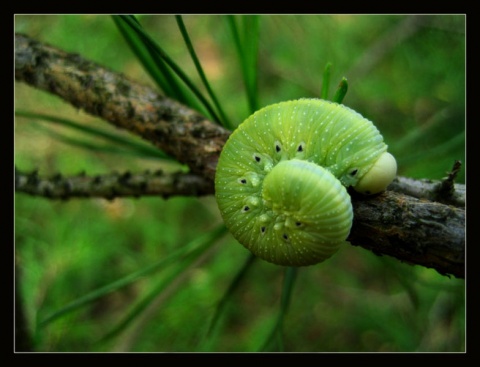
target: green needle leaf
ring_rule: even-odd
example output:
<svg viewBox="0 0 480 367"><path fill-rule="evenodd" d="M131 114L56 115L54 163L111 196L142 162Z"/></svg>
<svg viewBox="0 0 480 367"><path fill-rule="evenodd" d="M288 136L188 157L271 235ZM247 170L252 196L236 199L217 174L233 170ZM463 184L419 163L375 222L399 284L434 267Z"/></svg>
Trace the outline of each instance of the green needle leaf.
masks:
<svg viewBox="0 0 480 367"><path fill-rule="evenodd" d="M77 123L71 120L50 115L43 114L26 111L17 111L14 112L16 116L42 120L47 122L54 123L88 134L94 137L99 137L105 139L110 142L115 144L122 145L143 155L148 156L172 160L173 159L157 148L133 140L129 138L123 137L117 134L114 134L105 130ZM87 143L84 147L88 145Z"/></svg>
<svg viewBox="0 0 480 367"><path fill-rule="evenodd" d="M274 349L283 350L283 321L287 313L290 302L294 284L298 272L298 268L294 267L287 267L285 273L281 298L280 311L278 315L276 323L275 323L269 336L260 351L270 351Z"/></svg>
<svg viewBox="0 0 480 367"><path fill-rule="evenodd" d="M169 275L153 286L152 290L124 317L120 323L105 335L102 339L103 342L117 335L121 332L145 310L162 292L190 266L209 248L222 236L227 232L226 228L222 225L191 242L187 247L193 247L193 249L184 255L180 262L178 259L175 264L177 265Z"/></svg>
<svg viewBox="0 0 480 367"><path fill-rule="evenodd" d="M224 126L230 129L234 128L233 127L227 117L222 108L207 79L200 62L196 54L189 36L183 21L183 19L180 15L176 15L175 17L179 28L182 35L186 44L191 57L194 63L198 73L210 97L218 111L221 117Z"/></svg>
<svg viewBox="0 0 480 367"><path fill-rule="evenodd" d="M323 75L323 79L321 93L321 98L327 100L328 100L330 84L331 76L331 71L332 65L331 63L327 63L324 70Z"/></svg>
<svg viewBox="0 0 480 367"><path fill-rule="evenodd" d="M240 31L233 14L226 17L230 27L240 63L243 78L250 110L250 113L257 111L259 105L258 101L257 78L257 65L259 38L259 29L260 27L259 16L254 15L241 17L243 24L243 38L240 37Z"/></svg>
<svg viewBox="0 0 480 367"><path fill-rule="evenodd" d="M103 145L92 143L88 141L80 139L73 138L62 134L55 131L45 126L38 124L38 129L43 130L49 135L53 138L70 146L75 146L89 151L90 152L96 152L113 154L124 155L130 155L143 158L156 159L164 159L157 154L153 155L149 152L145 152L138 150L132 150L128 148L119 147L112 145Z"/></svg>
<svg viewBox="0 0 480 367"><path fill-rule="evenodd" d="M180 259L193 255L197 255L205 250L217 239L226 232L226 228L222 225L191 242L159 261L153 264L111 283L104 286L71 302L59 310L50 315L39 322L38 326L43 327L65 315L78 309L106 295L124 287L159 270L164 270L173 263L180 261Z"/></svg>
<svg viewBox="0 0 480 367"><path fill-rule="evenodd" d="M346 78L344 77L343 77L337 88L332 100L337 103L341 104L347 92L348 88L348 83Z"/></svg>
<svg viewBox="0 0 480 367"><path fill-rule="evenodd" d="M230 284L228 288L219 302L207 332L207 336L211 335L211 333L215 328L230 299L243 280L244 280L247 273L256 258L251 252L247 259L237 273Z"/></svg>
<svg viewBox="0 0 480 367"><path fill-rule="evenodd" d="M150 36L141 26L137 20L132 16L119 15L113 17L118 17L123 21L135 32L136 36L140 38L157 63L161 65L158 59L159 58L179 77L207 110L210 115L216 122L220 123L220 119L208 101L194 84L183 71L168 55ZM184 103L189 104L192 108L192 100L183 95L175 97ZM170 86L175 88L176 90L181 91L180 87L173 78L169 77ZM163 75L169 75L168 73Z"/></svg>
<svg viewBox="0 0 480 367"><path fill-rule="evenodd" d="M159 88L168 96L175 98L185 103L186 99L183 91L179 88L178 83L164 62L154 53L150 52L147 45L145 43L129 25L121 17L113 15L112 17L117 27L122 35L125 39L135 55L148 73L156 83ZM137 19L133 17L132 20L138 24Z"/></svg>

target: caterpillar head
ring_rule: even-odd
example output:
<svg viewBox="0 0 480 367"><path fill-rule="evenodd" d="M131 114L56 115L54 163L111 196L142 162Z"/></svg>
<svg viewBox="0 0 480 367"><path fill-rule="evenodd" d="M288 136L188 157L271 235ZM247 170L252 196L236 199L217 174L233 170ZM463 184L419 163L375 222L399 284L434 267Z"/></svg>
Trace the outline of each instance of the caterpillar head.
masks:
<svg viewBox="0 0 480 367"><path fill-rule="evenodd" d="M396 176L397 172L397 166L396 161L392 154L384 152L376 161L369 170L369 171L365 173L354 187L355 191L367 195L375 194L385 190L387 187L393 180Z"/></svg>

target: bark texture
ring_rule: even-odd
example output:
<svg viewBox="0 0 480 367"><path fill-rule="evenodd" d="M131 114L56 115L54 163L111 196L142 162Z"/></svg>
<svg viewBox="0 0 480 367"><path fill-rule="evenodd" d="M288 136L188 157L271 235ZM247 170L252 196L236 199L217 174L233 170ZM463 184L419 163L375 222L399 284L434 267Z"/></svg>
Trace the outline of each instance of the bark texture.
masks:
<svg viewBox="0 0 480 367"><path fill-rule="evenodd" d="M435 269L443 275L451 274L460 278L465 278L465 210L453 206L431 201L424 199L419 199L403 194L391 191L387 191L373 198L357 196L353 201L354 211L354 219L351 233L349 240L352 245L360 246L380 255L389 255L407 263L416 264Z"/></svg>
<svg viewBox="0 0 480 367"><path fill-rule="evenodd" d="M84 173L74 176L66 177L59 174L49 177L40 177L36 171L27 173L15 169L15 183L16 191L23 192L35 196L42 196L53 199L61 199L97 197L111 200L115 198L124 197L158 196L166 199L172 196L198 196L211 195L214 191L213 182L197 175L185 173L165 173L161 171L137 173L126 172L122 173L112 173L103 175L89 176Z"/></svg>
<svg viewBox="0 0 480 367"><path fill-rule="evenodd" d="M42 90L55 94L76 107L101 118L116 126L127 130L145 139L176 159L190 167L192 171L208 178L213 179L219 154L228 135L229 131L211 122L197 112L184 106L173 100L160 95L151 88L134 83L121 74L111 71L83 58L77 54L67 53L36 41L24 35L17 34L15 38L15 78Z"/></svg>
<svg viewBox="0 0 480 367"><path fill-rule="evenodd" d="M36 41L24 35L17 34L15 41L15 79L56 95L73 105L144 138L191 169L192 174L188 176L163 177L173 189L167 193L155 190L147 182L154 182L155 177L138 174L111 174L99 179L105 184L109 182L117 191L103 191L115 196L154 194L163 195L200 195L213 193L213 181L219 154L230 132L206 119L198 113L170 99L160 95L149 87L139 85L123 76L87 60L76 54L70 54ZM444 180L435 182L398 177L385 193L370 197L363 197L352 194L355 218L349 240L352 245L364 247L379 255L388 255L408 263L435 269L441 274L464 278L465 274L465 185L454 184L455 174L460 168L460 163L456 162L450 174ZM16 190L34 195L57 197L93 196L99 178L78 177L77 179L60 177L41 178L34 173L24 173L16 171ZM143 188L150 187L147 191L132 191L133 183L144 182ZM186 180L193 185L186 191L178 188L177 184Z"/></svg>

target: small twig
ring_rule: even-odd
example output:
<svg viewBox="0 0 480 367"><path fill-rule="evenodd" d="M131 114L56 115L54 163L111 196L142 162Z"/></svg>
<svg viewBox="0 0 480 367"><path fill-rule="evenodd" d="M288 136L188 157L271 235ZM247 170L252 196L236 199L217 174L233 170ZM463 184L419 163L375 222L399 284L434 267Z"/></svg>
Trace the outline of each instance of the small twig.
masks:
<svg viewBox="0 0 480 367"><path fill-rule="evenodd" d="M388 188L390 190L420 199L426 199L433 202L437 202L461 208L465 208L466 196L466 186L463 184L453 183L460 169L461 165L461 161L456 161L451 171L443 181L423 179L419 180L400 176L396 178Z"/></svg>
<svg viewBox="0 0 480 367"><path fill-rule="evenodd" d="M437 196L435 201L444 202L451 199L455 192L454 182L460 170L461 166L461 161L457 160L454 164L451 171L450 171L445 179L444 179L437 185L436 190Z"/></svg>
<svg viewBox="0 0 480 367"><path fill-rule="evenodd" d="M117 197L127 197L158 196L164 198L175 196L198 196L209 195L213 193L213 186L212 182L198 175L185 173L178 173L168 174L161 171L151 172L147 171L139 174L134 174L128 171L123 173L112 173L103 175L89 176L83 173L76 176L65 177L60 174L49 177L40 177L37 171L25 173L15 169L15 187L16 191L52 199L88 198L97 197L111 200Z"/></svg>

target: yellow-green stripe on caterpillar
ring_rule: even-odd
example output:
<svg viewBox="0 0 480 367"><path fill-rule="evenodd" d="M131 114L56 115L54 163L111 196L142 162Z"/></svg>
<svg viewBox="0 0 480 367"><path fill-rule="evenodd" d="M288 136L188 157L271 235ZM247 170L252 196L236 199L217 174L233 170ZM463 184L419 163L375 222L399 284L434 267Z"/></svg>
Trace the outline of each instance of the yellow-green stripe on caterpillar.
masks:
<svg viewBox="0 0 480 367"><path fill-rule="evenodd" d="M372 122L346 106L319 99L300 99L275 104L262 108L249 117L231 134L220 155L215 180L215 195L222 216L227 227L236 239L255 255L274 264L290 266L312 265L323 261L332 256L347 239L352 225L353 215L351 199L346 189L349 185L362 194L374 194L385 190L396 175L397 167L395 159L388 151L382 136Z"/></svg>

